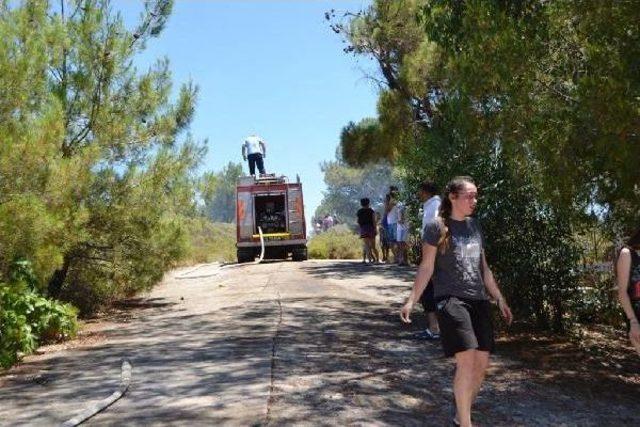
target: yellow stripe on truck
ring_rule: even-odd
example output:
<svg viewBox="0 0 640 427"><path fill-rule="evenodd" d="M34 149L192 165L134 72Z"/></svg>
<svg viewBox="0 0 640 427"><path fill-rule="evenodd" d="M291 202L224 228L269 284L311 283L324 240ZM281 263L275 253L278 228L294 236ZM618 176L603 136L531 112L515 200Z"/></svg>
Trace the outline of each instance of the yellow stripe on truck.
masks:
<svg viewBox="0 0 640 427"><path fill-rule="evenodd" d="M266 233L268 234L263 234L264 239L265 238L274 237L289 237L292 235L289 233ZM258 234L253 234L253 238L258 238L261 236Z"/></svg>

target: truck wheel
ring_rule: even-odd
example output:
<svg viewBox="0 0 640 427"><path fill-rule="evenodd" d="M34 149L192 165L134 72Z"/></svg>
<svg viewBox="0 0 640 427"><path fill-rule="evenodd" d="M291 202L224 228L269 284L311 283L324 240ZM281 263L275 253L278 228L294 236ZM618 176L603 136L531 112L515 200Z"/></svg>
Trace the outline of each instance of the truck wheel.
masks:
<svg viewBox="0 0 640 427"><path fill-rule="evenodd" d="M308 259L307 249L308 248L304 247L302 248L298 248L293 250L292 253L292 260L295 261L304 261Z"/></svg>
<svg viewBox="0 0 640 427"><path fill-rule="evenodd" d="M238 249L237 252L237 259L238 263L244 263L253 261L255 257L254 256L253 251L244 250Z"/></svg>

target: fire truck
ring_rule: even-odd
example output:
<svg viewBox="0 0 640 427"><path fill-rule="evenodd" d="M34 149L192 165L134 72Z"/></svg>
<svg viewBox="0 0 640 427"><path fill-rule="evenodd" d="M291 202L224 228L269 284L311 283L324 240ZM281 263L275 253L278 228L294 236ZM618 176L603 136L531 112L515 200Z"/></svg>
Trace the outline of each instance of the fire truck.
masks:
<svg viewBox="0 0 640 427"><path fill-rule="evenodd" d="M307 259L306 234L302 186L298 178L296 183L290 183L285 176L266 175L258 177L250 176L240 177L236 187L237 257L238 263L254 261L255 257L260 255L264 243L264 258L271 259L287 259L290 255L293 261L303 261Z"/></svg>

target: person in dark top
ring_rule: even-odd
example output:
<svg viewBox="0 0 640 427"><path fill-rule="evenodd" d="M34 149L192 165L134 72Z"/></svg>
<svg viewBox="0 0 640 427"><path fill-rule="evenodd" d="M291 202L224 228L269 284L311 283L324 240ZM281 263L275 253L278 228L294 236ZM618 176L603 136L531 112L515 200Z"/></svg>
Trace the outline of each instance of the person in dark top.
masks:
<svg viewBox="0 0 640 427"><path fill-rule="evenodd" d="M363 263L367 263L367 257L374 262L379 262L379 257L375 242L376 232L376 225L375 212L370 206L370 201L367 197L360 200L361 207L357 212L357 220L360 230L360 236L363 240Z"/></svg>
<svg viewBox="0 0 640 427"><path fill-rule="evenodd" d="M387 223L387 212L383 209L381 218L378 229L379 231L379 237L381 248L381 252L382 258L381 262L388 262L389 258L389 251L390 247L389 242L387 231L388 224Z"/></svg>
<svg viewBox="0 0 640 427"><path fill-rule="evenodd" d="M618 297L627 319L628 330L629 338L639 355L640 353L640 327L639 323L640 317L640 227L628 240L626 246L621 250L616 263L616 273L618 289Z"/></svg>
<svg viewBox="0 0 640 427"><path fill-rule="evenodd" d="M471 407L479 391L489 364L489 355L494 349L493 330L489 296L494 299L507 323L511 324L512 314L486 261L482 231L477 220L471 217L477 205L477 188L471 177L456 177L447 185L437 218L428 222L423 233L422 257L410 296L401 310L400 316L403 322L410 323L410 313L423 292L429 280L433 279L442 347L446 356L455 356L456 366L453 388L455 397L456 414L453 420L454 424L466 427L471 427Z"/></svg>

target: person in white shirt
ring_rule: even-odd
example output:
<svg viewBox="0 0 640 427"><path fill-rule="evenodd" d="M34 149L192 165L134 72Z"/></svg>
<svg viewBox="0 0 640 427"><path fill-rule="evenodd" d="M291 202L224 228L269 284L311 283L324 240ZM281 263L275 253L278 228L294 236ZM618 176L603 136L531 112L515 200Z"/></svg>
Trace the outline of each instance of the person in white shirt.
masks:
<svg viewBox="0 0 640 427"><path fill-rule="evenodd" d="M441 201L436 184L430 181L425 181L419 186L418 197L423 204L423 210L421 230L420 234L423 235L425 228L428 223L437 219ZM427 316L428 327L417 334L417 338L429 340L435 340L440 338L440 332L437 317L437 305L435 300L433 283L430 281L427 286L421 297L420 302Z"/></svg>
<svg viewBox="0 0 640 427"><path fill-rule="evenodd" d="M242 146L242 153L243 159L249 163L249 169L250 175L255 175L256 164L260 175L265 175L264 161L263 160L266 156L266 143L258 135L251 135L246 138Z"/></svg>
<svg viewBox="0 0 640 427"><path fill-rule="evenodd" d="M439 195L437 195L437 186L432 182L426 181L421 184L418 196L423 203L423 211L421 233L422 234L427 223L437 218L439 209L441 203L441 199Z"/></svg>
<svg viewBox="0 0 640 427"><path fill-rule="evenodd" d="M396 240L397 247L398 265L408 266L407 251L407 244L409 236L409 225L406 217L407 213L406 206L402 202L398 202L395 207L397 210L398 219L397 223Z"/></svg>

